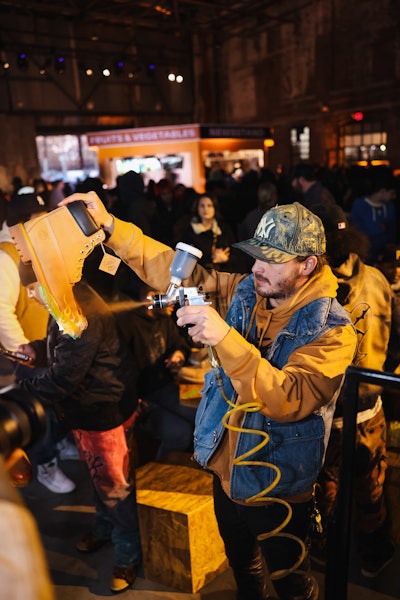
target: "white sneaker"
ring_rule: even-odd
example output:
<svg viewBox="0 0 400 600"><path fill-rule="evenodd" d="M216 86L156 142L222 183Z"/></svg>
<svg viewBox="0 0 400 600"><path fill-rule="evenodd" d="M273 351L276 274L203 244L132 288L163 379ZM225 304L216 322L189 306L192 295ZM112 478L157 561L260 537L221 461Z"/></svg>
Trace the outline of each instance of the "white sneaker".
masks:
<svg viewBox="0 0 400 600"><path fill-rule="evenodd" d="M76 487L75 483L68 478L61 470L58 466L57 460L56 458L49 462L49 463L38 465L37 470L37 477L38 481L54 493L68 493L73 491Z"/></svg>
<svg viewBox="0 0 400 600"><path fill-rule="evenodd" d="M80 460L79 452L75 444L70 442L66 437L59 441L56 446L58 454L59 460Z"/></svg>

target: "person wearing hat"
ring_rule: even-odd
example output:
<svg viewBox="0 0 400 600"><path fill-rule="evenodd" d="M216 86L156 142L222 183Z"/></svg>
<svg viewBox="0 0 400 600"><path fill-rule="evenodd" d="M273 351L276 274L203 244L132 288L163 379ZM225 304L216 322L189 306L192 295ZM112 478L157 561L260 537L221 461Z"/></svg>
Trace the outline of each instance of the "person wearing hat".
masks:
<svg viewBox="0 0 400 600"><path fill-rule="evenodd" d="M238 588L238 597L242 600L263 600L269 596L272 582L279 599L314 600L318 598L318 584L311 574L306 548L313 504L313 488L322 464L335 398L356 349L356 334L349 318L335 298L337 282L325 260L325 237L321 220L300 204L275 206L264 214L252 238L238 243L238 247L255 259L251 274L223 273L196 265L185 285L201 287L204 293L208 293L212 304L188 305L177 309L177 325L186 327L194 342L201 342L210 347L212 367L205 377L202 400L197 410L194 438L194 459L214 475L214 504L219 527ZM167 290L170 282L169 268L175 254L172 249L143 234L138 227L115 218L106 210L94 192L74 194L62 202L84 201L94 220L110 234L107 244L147 283L155 289ZM277 532L284 528L284 537Z"/></svg>
<svg viewBox="0 0 400 600"><path fill-rule="evenodd" d="M369 250L369 242L366 236L350 225L343 210L338 206L315 205L313 209L323 222L327 240L327 253L330 265L338 280L338 299L353 320L358 336L358 350L353 365L383 372L390 353L390 341L394 338L399 339L400 329L399 305L395 301L390 285L380 271L364 262ZM355 532L362 574L367 577L376 577L394 556L394 547L390 538L390 523L384 495L385 474L387 466L386 439L386 423L380 388L374 385L364 383L359 386L356 441L354 497L356 513ZM317 500L325 525L333 514L338 492L343 425L342 409L345 398L340 394L336 407L329 443L323 468L318 480ZM324 556L326 536L314 538L311 554L319 559ZM393 360L399 361L398 349L394 348Z"/></svg>

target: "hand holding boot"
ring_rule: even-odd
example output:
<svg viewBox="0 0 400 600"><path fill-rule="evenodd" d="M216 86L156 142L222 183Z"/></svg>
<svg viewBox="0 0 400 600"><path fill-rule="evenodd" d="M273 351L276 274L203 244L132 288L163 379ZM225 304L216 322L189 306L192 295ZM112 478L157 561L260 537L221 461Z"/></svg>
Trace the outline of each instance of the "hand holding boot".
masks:
<svg viewBox="0 0 400 600"><path fill-rule="evenodd" d="M85 203L86 207L98 226L102 228L111 234L113 227L113 216L109 213L100 199L94 191L91 191L87 193L75 193L62 200L58 205L59 207L77 201L82 201Z"/></svg>

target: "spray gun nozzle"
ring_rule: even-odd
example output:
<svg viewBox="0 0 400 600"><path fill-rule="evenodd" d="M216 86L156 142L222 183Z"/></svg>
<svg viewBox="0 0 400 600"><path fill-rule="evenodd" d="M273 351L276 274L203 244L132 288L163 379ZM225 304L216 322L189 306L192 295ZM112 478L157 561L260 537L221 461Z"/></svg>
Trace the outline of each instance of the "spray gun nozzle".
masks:
<svg viewBox="0 0 400 600"><path fill-rule="evenodd" d="M198 296L198 294L196 288L183 288L181 284L183 280L188 278L192 274L197 262L202 256L201 250L180 241L176 246L176 253L170 267L171 280L166 294L158 294L154 295L153 303L153 307L159 309L179 303L183 305L183 301L182 288L184 292L187 299L189 289L191 297ZM191 290L196 290L195 295Z"/></svg>

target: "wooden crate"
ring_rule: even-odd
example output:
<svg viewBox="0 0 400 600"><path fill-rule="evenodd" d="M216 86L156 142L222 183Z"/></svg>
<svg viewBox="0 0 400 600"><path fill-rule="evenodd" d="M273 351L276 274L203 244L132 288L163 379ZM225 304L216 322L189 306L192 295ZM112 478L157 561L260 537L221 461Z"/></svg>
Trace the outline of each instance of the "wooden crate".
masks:
<svg viewBox="0 0 400 600"><path fill-rule="evenodd" d="M179 387L180 403L186 406L197 408L201 398L201 390L204 384L202 383L179 383Z"/></svg>
<svg viewBox="0 0 400 600"><path fill-rule="evenodd" d="M213 507L212 488L212 478L210 474L202 470L192 467L151 462L139 468L136 473L138 511L142 543L144 574L146 578L185 592L194 593L228 568L222 540L219 533Z"/></svg>

